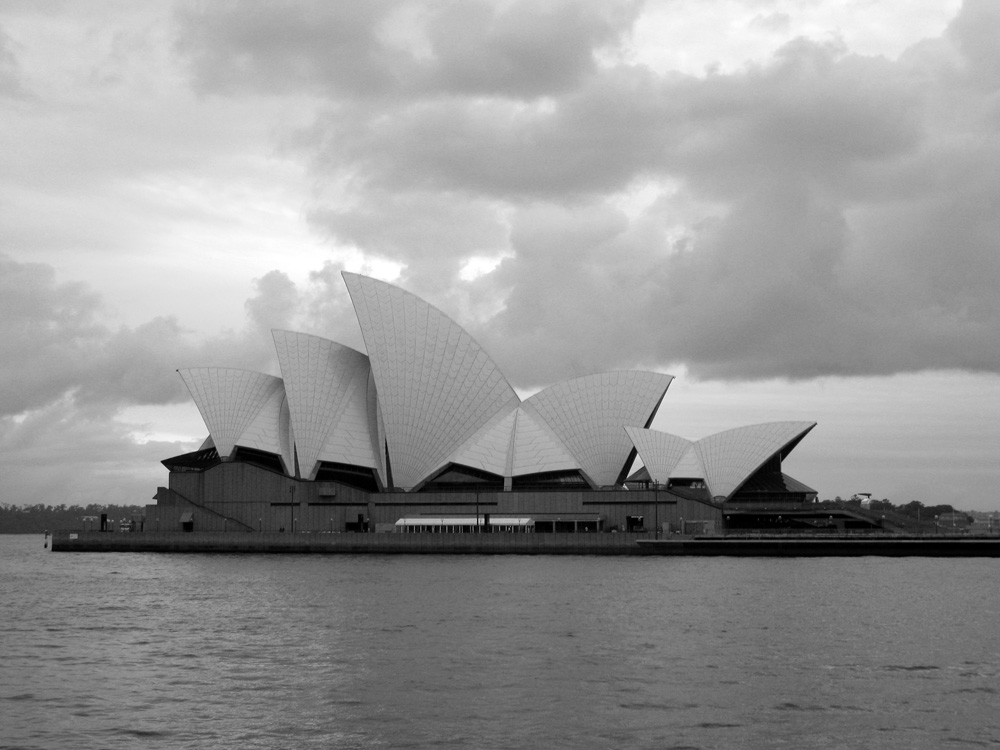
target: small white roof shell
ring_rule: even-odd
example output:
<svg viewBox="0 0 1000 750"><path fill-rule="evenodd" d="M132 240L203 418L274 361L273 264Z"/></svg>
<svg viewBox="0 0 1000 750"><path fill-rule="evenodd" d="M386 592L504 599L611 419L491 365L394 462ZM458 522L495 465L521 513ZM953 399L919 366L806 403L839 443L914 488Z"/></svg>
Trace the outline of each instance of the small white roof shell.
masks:
<svg viewBox="0 0 1000 750"><path fill-rule="evenodd" d="M664 482L671 478L703 478L713 497L727 499L770 459L779 454L783 459L817 423L811 422L786 421L749 425L717 433L693 442L665 432L626 426L625 431L634 444L653 481Z"/></svg>
<svg viewBox="0 0 1000 750"><path fill-rule="evenodd" d="M690 454L694 443L686 439L666 432L628 426L624 429L635 447L650 477L654 482L666 484L685 455ZM703 478L703 474L695 474L698 478Z"/></svg>
<svg viewBox="0 0 1000 750"><path fill-rule="evenodd" d="M264 373L231 368L202 367L181 369L177 371L183 379L207 426L219 456L225 459L230 457L246 431L263 411L274 412L275 402L280 406L283 388L281 379ZM250 441L250 446L281 453L276 433L265 440L257 433ZM271 447L261 447L262 442ZM265 409L270 404L272 409Z"/></svg>
<svg viewBox="0 0 1000 750"><path fill-rule="evenodd" d="M777 454L786 455L815 426L816 422L787 421L749 425L714 434L696 442L695 449L705 469L705 480L713 497L729 498L741 485L770 459Z"/></svg>

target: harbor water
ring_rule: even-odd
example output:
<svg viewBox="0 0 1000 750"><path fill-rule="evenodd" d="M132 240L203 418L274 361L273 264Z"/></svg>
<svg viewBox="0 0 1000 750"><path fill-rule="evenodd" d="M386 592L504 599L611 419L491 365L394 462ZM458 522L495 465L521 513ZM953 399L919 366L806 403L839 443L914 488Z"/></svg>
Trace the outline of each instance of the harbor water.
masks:
<svg viewBox="0 0 1000 750"><path fill-rule="evenodd" d="M784 559L540 556L229 555L130 553L50 553L39 536L0 536L0 748L537 748L920 748L1000 746L1000 560L856 557Z"/></svg>

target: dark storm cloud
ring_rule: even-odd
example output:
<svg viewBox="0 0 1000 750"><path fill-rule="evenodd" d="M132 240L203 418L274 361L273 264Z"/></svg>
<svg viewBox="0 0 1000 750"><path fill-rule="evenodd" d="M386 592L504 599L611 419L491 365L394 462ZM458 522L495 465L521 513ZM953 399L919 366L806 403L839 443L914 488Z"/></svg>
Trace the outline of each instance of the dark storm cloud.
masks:
<svg viewBox="0 0 1000 750"><path fill-rule="evenodd" d="M1000 254L995 206L1000 204L1000 52L1000 13L989 0L970 0L942 37L917 43L896 60L853 54L840 43L794 39L765 62L700 76L658 71L631 62L623 47L637 10L629 4L606 11L576 4L482 4L269 6L265 12L211 5L181 14L188 37L182 48L200 90L234 94L248 90L278 96L285 87L311 91L320 101L316 122L294 144L321 184L335 186L341 198L316 201L313 223L338 242L404 265L399 282L469 325L521 386L616 366L686 364L697 375L728 378L888 373L936 368L1000 371L997 337ZM496 270L470 282L458 281L465 262L473 256L505 257ZM495 301L488 319L463 320L470 298ZM635 205L644 184L655 194Z"/></svg>
<svg viewBox="0 0 1000 750"><path fill-rule="evenodd" d="M595 72L594 52L608 44L617 43L635 20L640 2L608 4L524 0L498 8L493 3L473 2L445 3L427 15L427 36L430 61L423 77L429 89L461 94L529 98L555 95L572 89Z"/></svg>
<svg viewBox="0 0 1000 750"><path fill-rule="evenodd" d="M358 95L377 95L399 88L393 71L408 62L408 55L385 48L378 39L377 26L388 11L391 3L374 0L350 0L345 2L275 2L263 4L230 2L182 5L178 12L178 50L192 59L197 89L210 93L230 93L249 90L280 94L296 89L321 89Z"/></svg>
<svg viewBox="0 0 1000 750"><path fill-rule="evenodd" d="M203 92L226 93L249 91L278 94L297 89L366 98L393 97L414 98L439 94L494 95L529 98L569 89L594 70L593 49L618 41L634 20L640 4L635 2L604 4L522 1L499 7L494 3L469 0L424 4L356 0L332 3L316 0L311 2L233 3L205 3L180 7L178 52L191 58L196 87Z"/></svg>

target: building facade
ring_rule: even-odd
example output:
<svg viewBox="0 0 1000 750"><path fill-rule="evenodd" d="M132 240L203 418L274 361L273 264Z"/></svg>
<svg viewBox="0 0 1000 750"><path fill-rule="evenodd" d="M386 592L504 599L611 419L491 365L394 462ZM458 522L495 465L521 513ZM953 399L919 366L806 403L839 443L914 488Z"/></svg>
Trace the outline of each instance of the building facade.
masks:
<svg viewBox="0 0 1000 750"><path fill-rule="evenodd" d="M655 372L624 370L592 374L556 383L522 401L488 353L459 325L435 307L396 286L345 271L344 276L361 328L367 353L309 334L275 329L272 334L281 377L219 366L178 370L208 427L209 436L198 451L162 461L171 474L147 512L146 527L167 530L182 524L187 530L297 531L389 530L408 517L499 518L529 519L534 532L648 528L712 531L722 526L726 504L761 502L802 503L815 497L814 491L781 473L781 461L815 425L811 422L781 422L741 427L694 441L649 429L673 377ZM645 468L628 477L637 456Z"/></svg>

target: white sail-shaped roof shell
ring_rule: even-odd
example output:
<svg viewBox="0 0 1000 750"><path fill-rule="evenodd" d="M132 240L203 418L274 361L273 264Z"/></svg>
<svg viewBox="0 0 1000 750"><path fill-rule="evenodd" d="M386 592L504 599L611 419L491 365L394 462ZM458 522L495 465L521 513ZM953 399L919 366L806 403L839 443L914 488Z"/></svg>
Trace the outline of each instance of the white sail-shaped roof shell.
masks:
<svg viewBox="0 0 1000 750"><path fill-rule="evenodd" d="M579 463L543 421L527 412L523 407L516 407L505 414L501 413L474 435L450 457L448 462L472 467L508 478L548 472L581 469Z"/></svg>
<svg viewBox="0 0 1000 750"><path fill-rule="evenodd" d="M465 442L500 413L505 413L520 403L518 397L491 358L471 336L445 314L419 298L395 286L371 278L345 272L343 276L351 296L366 345L377 389L394 486L406 489L416 487L443 464Z"/></svg>
<svg viewBox="0 0 1000 750"><path fill-rule="evenodd" d="M500 412L453 453L448 459L446 463L458 464L474 468L501 476L509 476L511 443L517 420L517 406L505 412Z"/></svg>
<svg viewBox="0 0 1000 750"><path fill-rule="evenodd" d="M580 468L595 486L611 486L621 482L634 447L623 427L627 425L640 424L648 427L672 380L672 376L658 373L637 371L611 371L560 382L541 391L525 401L523 407L528 414L544 421L571 454Z"/></svg>
<svg viewBox="0 0 1000 750"><path fill-rule="evenodd" d="M557 436L551 427L536 415L523 406L518 411L516 433L513 441L510 472L510 476L519 477L534 474L571 470L582 470L582 466Z"/></svg>
<svg viewBox="0 0 1000 750"><path fill-rule="evenodd" d="M705 470L705 479L712 496L718 498L729 498L759 469L769 460L776 455L784 456L815 426L816 422L784 421L744 426L712 435L696 442L695 449Z"/></svg>
<svg viewBox="0 0 1000 750"><path fill-rule="evenodd" d="M378 402L376 385L369 365L368 386L367 390L369 431L373 438L373 451L375 459L377 472L382 486L387 485L387 476L385 464L385 432L380 407Z"/></svg>
<svg viewBox="0 0 1000 750"><path fill-rule="evenodd" d="M669 479L705 479L707 471L701 462L695 444L691 444L686 452L685 451L677 462L669 475Z"/></svg>
<svg viewBox="0 0 1000 750"><path fill-rule="evenodd" d="M264 373L231 368L203 367L178 370L199 410L208 428L214 445L220 457L225 460L231 457L236 446L243 445L282 455L279 424L280 420L280 408L284 393L281 379Z"/></svg>
<svg viewBox="0 0 1000 750"><path fill-rule="evenodd" d="M315 478L321 461L328 461L372 468L377 466L370 427L368 390L369 376L369 362L367 357L358 351L317 336L275 329L272 333L286 390L300 474L304 478Z"/></svg>
<svg viewBox="0 0 1000 750"><path fill-rule="evenodd" d="M294 474L294 465L293 440L289 410L283 381L281 385L268 399L255 418L243 432L237 442L238 446L279 454L287 474Z"/></svg>
<svg viewBox="0 0 1000 750"><path fill-rule="evenodd" d="M665 484L674 476L679 476L675 471L685 456L695 455L693 451L693 441L665 432L628 426L624 429L634 445L652 481ZM688 478L703 478L703 473L690 475ZM703 472L699 462L698 469Z"/></svg>
<svg viewBox="0 0 1000 750"><path fill-rule="evenodd" d="M693 442L665 432L629 427L625 430L653 480L661 482L674 478L704 479L712 496L717 499L728 499L755 473L768 461L778 454L782 459L817 423L789 421L749 425L721 432Z"/></svg>

